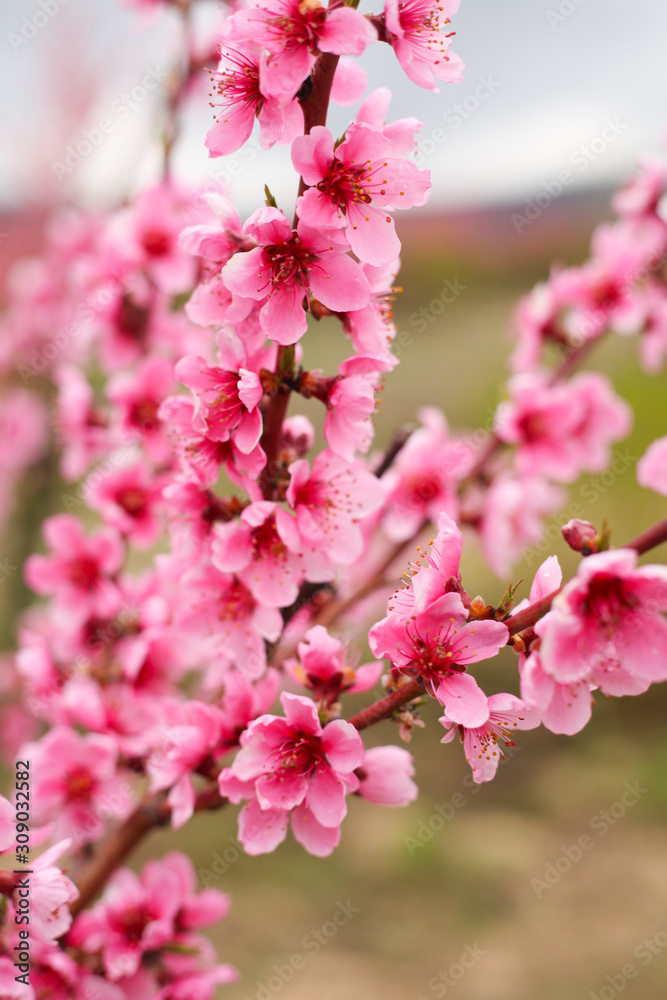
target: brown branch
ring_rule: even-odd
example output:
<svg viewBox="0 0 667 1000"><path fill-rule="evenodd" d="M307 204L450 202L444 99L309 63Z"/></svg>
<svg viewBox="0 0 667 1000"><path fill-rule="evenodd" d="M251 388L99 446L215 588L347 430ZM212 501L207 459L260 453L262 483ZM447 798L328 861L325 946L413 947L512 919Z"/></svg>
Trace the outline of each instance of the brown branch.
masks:
<svg viewBox="0 0 667 1000"><path fill-rule="evenodd" d="M640 555L661 544L667 540L667 520L666 518L641 534L631 542L627 543L624 547L634 549Z"/></svg>
<svg viewBox="0 0 667 1000"><path fill-rule="evenodd" d="M347 721L359 731L392 716L398 709L407 703L424 694L425 689L420 679L409 682L365 709L350 717Z"/></svg>
<svg viewBox="0 0 667 1000"><path fill-rule="evenodd" d="M171 808L167 802L165 792L160 792L151 796L138 806L125 822L103 846L99 853L85 870L78 884L79 896L71 905L71 911L73 918L95 899L117 867L121 864L152 829L166 825L170 820ZM195 812L219 808L226 804L226 800L220 797L217 782L204 789L197 795L194 808Z"/></svg>

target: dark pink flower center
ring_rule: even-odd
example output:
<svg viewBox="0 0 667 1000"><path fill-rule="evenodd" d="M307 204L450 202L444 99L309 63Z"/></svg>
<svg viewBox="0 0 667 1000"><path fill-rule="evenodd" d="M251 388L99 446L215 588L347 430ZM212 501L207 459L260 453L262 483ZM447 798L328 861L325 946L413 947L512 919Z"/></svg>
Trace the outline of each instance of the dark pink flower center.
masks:
<svg viewBox="0 0 667 1000"><path fill-rule="evenodd" d="M67 792L67 797L69 801L85 799L89 798L91 790L94 788L95 782L88 769L83 766L78 766L69 771L65 778L65 784Z"/></svg>
<svg viewBox="0 0 667 1000"><path fill-rule="evenodd" d="M275 521L275 517L271 516L261 525L253 531L252 537L253 551L253 559L257 561L267 557L274 560L285 560L287 556L287 548L277 532Z"/></svg>
<svg viewBox="0 0 667 1000"><path fill-rule="evenodd" d="M144 931L148 924L151 923L152 918L143 905L138 905L110 915L109 922L112 929L125 937L130 941L136 944L140 942Z"/></svg>
<svg viewBox="0 0 667 1000"><path fill-rule="evenodd" d="M163 231L157 230L148 230L143 234L142 241L143 248L149 256L157 258L165 256L170 252L171 246L171 240L168 234Z"/></svg>
<svg viewBox="0 0 667 1000"><path fill-rule="evenodd" d="M457 664L456 659L459 649L458 631L453 620L444 624L435 632L429 629L424 634L420 633L416 617L409 620L406 631L407 647L398 649L401 655L411 659L410 665L399 669L408 676L422 677L430 687L435 687L443 677L453 672L463 672L466 668Z"/></svg>
<svg viewBox="0 0 667 1000"><path fill-rule="evenodd" d="M235 581L228 587L220 597L219 608L219 619L223 621L242 621L251 615L256 605L252 595L240 581Z"/></svg>
<svg viewBox="0 0 667 1000"><path fill-rule="evenodd" d="M264 246L264 260L259 272L260 279L264 276L265 269L271 271L267 281L273 286L272 291L277 290L281 285L292 282L300 284L306 291L310 285L308 273L319 260L318 256L304 247L296 234L291 239L281 243Z"/></svg>
<svg viewBox="0 0 667 1000"><path fill-rule="evenodd" d="M320 737L300 735L286 741L274 751L277 772L287 774L296 773L308 776L325 762Z"/></svg>
<svg viewBox="0 0 667 1000"><path fill-rule="evenodd" d="M261 106L264 99L260 92L259 85L259 67L239 51L224 49L224 58L231 66L223 71L217 72L211 72L211 78L217 94L223 100L212 102L211 106L219 106L226 110L235 104L247 102Z"/></svg>
<svg viewBox="0 0 667 1000"><path fill-rule="evenodd" d="M154 430L157 426L158 422L157 415L159 407L159 402L152 398L146 397L135 402L130 409L129 415L129 419L132 424L141 428L145 431Z"/></svg>
<svg viewBox="0 0 667 1000"><path fill-rule="evenodd" d="M147 496L144 490L137 488L129 488L119 493L116 499L119 506L131 517L139 517L144 514L147 508Z"/></svg>
<svg viewBox="0 0 667 1000"><path fill-rule="evenodd" d="M626 616L634 610L638 603L636 598L628 592L624 581L618 577L599 572L590 580L587 591L581 598L580 612L592 625L615 626Z"/></svg>
<svg viewBox="0 0 667 1000"><path fill-rule="evenodd" d="M68 574L70 580L74 585L83 589L92 589L96 584L99 578L99 564L94 558L85 555L72 560L69 565Z"/></svg>

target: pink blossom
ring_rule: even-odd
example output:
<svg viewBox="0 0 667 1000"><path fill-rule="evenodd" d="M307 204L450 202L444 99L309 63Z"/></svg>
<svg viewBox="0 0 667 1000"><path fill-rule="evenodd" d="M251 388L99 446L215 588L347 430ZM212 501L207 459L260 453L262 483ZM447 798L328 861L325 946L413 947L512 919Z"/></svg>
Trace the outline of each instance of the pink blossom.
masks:
<svg viewBox="0 0 667 1000"><path fill-rule="evenodd" d="M352 772L363 763L363 745L357 730L344 720L334 720L323 728L320 724L315 704L307 698L283 692L281 697L285 718L267 715L253 721L241 738L241 748L232 766L222 771L219 781L221 794L230 796L234 802L253 793L257 796L245 808L239 823L239 837L248 853L262 853L275 847L285 837L287 814L291 813L293 834L310 852L322 856L329 854L338 841L340 825L347 811L346 792L358 788L358 781ZM267 836L276 841L267 847ZM241 785L247 786L247 795Z"/></svg>
<svg viewBox="0 0 667 1000"><path fill-rule="evenodd" d="M251 135L255 117L260 121L260 143L265 150L277 142L288 143L303 132L303 113L297 101L284 102L277 96L269 94L266 88L260 89L260 77L264 76L266 69L266 54L254 45L246 43L241 46L225 45L221 46L221 58L217 71L211 74L214 91L212 105L219 109L216 122L208 132L205 143L211 157L228 155L241 147Z"/></svg>
<svg viewBox="0 0 667 1000"><path fill-rule="evenodd" d="M124 439L140 439L148 454L155 463L159 464L168 460L170 448L158 415L159 407L173 386L173 364L161 358L153 357L142 362L136 371L116 374L108 383L107 396L116 405L116 419L119 425L119 430Z"/></svg>
<svg viewBox="0 0 667 1000"><path fill-rule="evenodd" d="M613 196L612 203L613 209L620 215L633 217L637 216L650 215L656 212L658 204L665 191L665 186L667 181L665 164L662 159L652 156L644 156L638 173Z"/></svg>
<svg viewBox="0 0 667 1000"><path fill-rule="evenodd" d="M461 741L464 745L466 758L472 769L473 781L478 784L493 779L500 761L505 756L498 742L503 742L507 745L515 745L512 739L514 729L532 729L539 725L537 713L530 709L518 698L510 694L503 693L492 695L488 699L488 719L483 725L471 727L454 723L446 709L444 714L439 720L448 731L440 742L452 742L458 729Z"/></svg>
<svg viewBox="0 0 667 1000"><path fill-rule="evenodd" d="M413 432L382 480L388 490L387 509L383 519L383 528L392 540L400 541L413 537L426 520L436 522L442 510L454 518L458 513L457 483L463 479L471 467L473 458L470 447L452 438L444 414L432 407L425 407L418 412L422 426Z"/></svg>
<svg viewBox="0 0 667 1000"><path fill-rule="evenodd" d="M94 404L92 387L78 368L65 364L55 371L54 380L59 388L55 414L55 420L59 439L62 446L61 471L65 479L74 480L84 474L94 461L106 453L109 445L108 418Z"/></svg>
<svg viewBox="0 0 667 1000"><path fill-rule="evenodd" d="M383 136L391 142L391 156L407 157L414 153L416 148L416 133L423 127L423 123L414 117L400 119L388 124L386 120L392 93L388 88L380 87L372 91L361 105L355 117L355 123L365 123L380 131Z"/></svg>
<svg viewBox="0 0 667 1000"><path fill-rule="evenodd" d="M233 293L262 302L260 324L266 336L283 345L295 343L306 330L307 322L303 307L304 297L309 303L311 295L333 312L363 308L370 301L370 288L362 269L346 253L346 247L340 244L341 237L335 230L316 231L299 222L295 233L282 212L274 208L262 208L253 213L244 226L244 231L255 238L259 245L249 252L235 254L222 270L223 282Z"/></svg>
<svg viewBox="0 0 667 1000"><path fill-rule="evenodd" d="M187 635L199 635L204 646L225 657L250 679L260 677L266 669L265 639L272 643L278 639L282 630L282 618L278 609L257 601L238 577L230 573L220 572L213 564L194 565L184 576L179 574L180 590L176 610L176 625L188 630ZM187 595L183 599L183 587Z"/></svg>
<svg viewBox="0 0 667 1000"><path fill-rule="evenodd" d="M44 406L38 396L24 389L13 387L4 390L0 403L0 438L3 442L3 448L0 454L0 471L4 477L12 471L20 471L37 461L43 453L46 443L46 415Z"/></svg>
<svg viewBox="0 0 667 1000"><path fill-rule="evenodd" d="M228 371L216 366L210 368L202 357L188 357L181 359L176 366L176 377L193 391L195 406L193 417L193 428L200 434L216 441L229 441L232 437L237 448L246 454L252 452L258 444L262 431L262 418L258 405L262 398L263 390L258 374L243 367L235 371Z"/></svg>
<svg viewBox="0 0 667 1000"><path fill-rule="evenodd" d="M153 476L142 459L128 454L118 463L116 470L91 473L84 487L87 502L91 508L99 512L106 523L124 535L139 548L149 548L158 538L161 528L161 522L158 514L163 484L162 477Z"/></svg>
<svg viewBox="0 0 667 1000"><path fill-rule="evenodd" d="M352 105L362 98L367 82L367 75L365 70L353 59L346 57L341 57L338 62L331 91L331 100L338 105L346 107Z"/></svg>
<svg viewBox="0 0 667 1000"><path fill-rule="evenodd" d="M93 954L101 952L105 973L112 982L124 981L139 972L144 955L172 945L177 949L180 942L201 947L199 938L192 939L182 933L190 928L209 924L224 917L230 904L227 896L211 888L195 894L195 879L191 862L181 854L173 852L159 861L148 861L139 876L128 869L118 869L112 877L101 901L77 917L68 937L68 943Z"/></svg>
<svg viewBox="0 0 667 1000"><path fill-rule="evenodd" d="M667 497L667 436L654 440L637 464L637 481L639 485L652 490Z"/></svg>
<svg viewBox="0 0 667 1000"><path fill-rule="evenodd" d="M173 828L180 828L190 819L194 811L195 795L191 774L214 753L220 739L222 720L220 710L215 706L195 701L177 705L168 719L163 721L158 728L159 743L148 759L146 769L150 779L151 792L170 788L167 799L172 810L171 817Z"/></svg>
<svg viewBox="0 0 667 1000"><path fill-rule="evenodd" d="M426 170L421 170L411 161L392 157L391 143L376 129L364 123L355 123L348 128L343 142L335 148L332 133L323 126L315 126L308 135L295 139L292 146L292 158L294 165L309 188L297 201L297 210L301 221L311 227L343 228L352 249L362 261L375 265L388 264L395 260L401 250L393 220L386 212L391 208L408 208L425 203L430 187L430 173Z"/></svg>
<svg viewBox="0 0 667 1000"><path fill-rule="evenodd" d="M93 615L102 617L114 615L120 606L119 591L113 579L121 568L124 560L124 547L118 534L111 529L101 529L87 537L82 521L72 515L58 514L44 521L43 532L52 555L31 555L25 563L25 577L28 584L36 593L55 596L60 606L80 620Z"/></svg>
<svg viewBox="0 0 667 1000"><path fill-rule="evenodd" d="M65 834L73 837L77 845L96 840L103 832L106 819L110 816L125 817L133 804L129 787L117 775L118 746L112 737L99 734L80 735L72 729L58 726L49 731L39 742L27 745L23 751L27 759L32 759L34 771L34 820L39 822L56 818L56 837Z"/></svg>
<svg viewBox="0 0 667 1000"><path fill-rule="evenodd" d="M518 478L508 474L502 474L496 477L482 498L482 509L479 527L480 540L484 556L495 573L500 577L509 576L513 563L531 552L531 547L536 545L543 533L545 516L559 510L564 503L565 495L562 489L537 476Z"/></svg>
<svg viewBox="0 0 667 1000"><path fill-rule="evenodd" d="M410 79L418 85L439 92L434 80L457 82L462 79L463 65L459 57L449 51L451 33L441 34L441 28L450 24L450 16L458 9L460 0L386 0L384 13L386 30L399 62Z"/></svg>
<svg viewBox="0 0 667 1000"><path fill-rule="evenodd" d="M508 629L503 623L490 620L467 622L468 613L460 596L459 572L462 538L457 526L444 512L438 522L439 531L430 551L417 561L407 585L395 592L388 602L387 617L372 626L369 635L370 650L378 657L386 656L396 669L409 676L421 677L431 694L446 706L451 720L471 726L481 725L488 717L487 699L471 676L463 672L466 665L495 656L508 639Z"/></svg>
<svg viewBox="0 0 667 1000"><path fill-rule="evenodd" d="M266 462L266 457L259 443L247 455L237 447L233 438L221 441L194 428L197 403L192 399L179 396L169 398L162 404L158 413L168 435L172 439L182 474L187 479L206 487L212 486L217 480L222 466L236 485L252 494L252 489L247 477L257 478ZM174 484L170 484L163 493L164 499L175 499ZM201 426L205 419L198 418L196 422ZM201 406L201 397L197 398Z"/></svg>
<svg viewBox="0 0 667 1000"><path fill-rule="evenodd" d="M375 409L375 396L380 379L378 368L383 366L375 364L373 360L355 357L342 364L339 369L341 373L335 381L328 395L324 432L327 443L332 451L349 462L353 461L357 451L364 453L370 448L374 434L372 419Z"/></svg>
<svg viewBox="0 0 667 1000"><path fill-rule="evenodd" d="M298 660L292 659L286 661L284 666L294 680L312 690L315 699L329 705L337 701L342 692L362 692L370 689L378 682L384 664L377 661L358 666L343 643L329 634L324 626L318 625L309 629L305 635L305 640L298 644Z"/></svg>
<svg viewBox="0 0 667 1000"><path fill-rule="evenodd" d="M285 100L292 98L311 71L320 52L329 52L339 55L360 55L368 44L376 39L377 33L368 20L356 10L345 6L326 8L317 0L304 3L299 0L261 0L253 0L250 8L232 15L225 24L221 34L225 40L239 40L259 45L270 53L260 72L261 93Z"/></svg>
<svg viewBox="0 0 667 1000"><path fill-rule="evenodd" d="M273 607L287 607L297 599L299 585L304 578L317 582L331 578L328 562L307 546L301 539L295 517L274 502L260 501L245 507L238 520L216 526L212 546L212 562L222 572L234 572L258 601Z"/></svg>
<svg viewBox="0 0 667 1000"><path fill-rule="evenodd" d="M66 839L54 845L38 857L31 859L30 867L33 871L30 877L31 899L30 922L32 934L44 941L50 941L59 938L69 930L72 919L68 905L79 897L79 890L60 868L54 864L63 852L69 848L72 840Z"/></svg>
<svg viewBox="0 0 667 1000"><path fill-rule="evenodd" d="M353 563L363 551L364 541L359 521L378 510L382 505L384 498L384 488L376 478L359 464L349 464L326 449L316 457L311 471L306 460L295 461L289 468L291 478L286 497L289 504L295 511L299 534L309 546L322 551L342 565Z"/></svg>
<svg viewBox="0 0 667 1000"><path fill-rule="evenodd" d="M590 685L585 681L575 683L561 684L543 670L540 657L539 641L530 644L530 655L521 653L519 657L519 668L521 684L521 698L528 707L538 712L543 725L552 732L572 735L582 729L590 719L592 702ZM562 572L556 556L550 556L540 566L535 576L528 599L521 602L513 609L515 614L532 604L546 597L558 589L562 580Z"/></svg>
<svg viewBox="0 0 667 1000"><path fill-rule="evenodd" d="M509 384L513 401L499 405L496 421L496 431L502 440L517 445L516 467L522 475L545 475L564 482L573 481L581 471L602 472L610 460L610 444L626 436L631 428L631 412L627 404L614 395L608 382L603 376L591 372L574 377L569 383L550 384L543 376L526 374L514 377Z"/></svg>
<svg viewBox="0 0 667 1000"><path fill-rule="evenodd" d="M370 802L395 807L405 806L416 799L418 795L418 788L413 779L414 769L412 756L403 748L391 745L376 747L365 750L361 766L358 770L359 784L358 794Z"/></svg>
<svg viewBox="0 0 667 1000"><path fill-rule="evenodd" d="M661 612L667 609L667 567L655 565L637 567L637 554L633 549L619 549L591 555L581 562L576 575L554 600L551 611L535 625L535 630L541 638L540 659L543 670L562 685L587 681L609 696L642 693L652 683L667 679L667 625Z"/></svg>

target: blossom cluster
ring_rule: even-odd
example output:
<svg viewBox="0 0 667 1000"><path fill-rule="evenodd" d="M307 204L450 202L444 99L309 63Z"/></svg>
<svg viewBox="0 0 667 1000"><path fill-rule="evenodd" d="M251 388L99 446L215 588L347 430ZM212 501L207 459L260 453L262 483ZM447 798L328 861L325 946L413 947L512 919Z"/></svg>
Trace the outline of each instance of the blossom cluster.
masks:
<svg viewBox="0 0 667 1000"><path fill-rule="evenodd" d="M419 427L383 455L372 451L376 396L395 365L393 299L400 249L393 212L426 204L431 178L411 157L420 124L414 117L388 123L389 92L382 88L365 97L365 76L351 60L375 42L389 44L410 81L426 89L462 77L447 27L459 0L387 0L382 14L364 15L352 4L254 0L227 16L218 37L220 64L211 76L216 119L205 141L211 156L229 155L248 141L257 120L261 145L288 144L295 178L294 218L271 196L244 221L220 191L198 198L167 174L128 205L106 213L72 212L55 220L43 255L14 267L4 325L0 373L10 387L0 410L0 426L14 429L0 463L14 477L45 453L47 433L43 396L53 388L52 427L64 489L60 508L43 522L44 550L25 560L24 579L40 600L20 619L17 653L6 661L6 675L22 690L23 702L3 710L2 750L33 761L33 819L55 843L33 862L49 901L36 921L32 993L10 993L15 881L1 881L0 983L11 996L133 998L206 1000L237 974L197 931L225 917L230 901L216 889L197 892L192 864L175 852L146 864L140 876L116 866L109 879L102 841L157 825L183 826L200 810L239 804L239 840L248 854L269 853L291 834L312 855L327 856L338 845L350 795L391 807L408 805L418 795L411 755L399 745L365 747L361 733L370 725L392 717L405 741L419 719L419 698L437 700L445 743L459 736L476 783L490 781L514 732L539 726L570 735L587 723L595 690L609 696L637 694L667 677L667 569L637 564L637 547L612 550L593 525L570 524L565 537L584 557L576 576L561 589L561 569L552 555L537 572L528 601L513 607L514 587L493 604L466 591L459 567L467 527L497 575L504 578L582 472L601 473L631 426L632 412L601 373L573 371L583 352L607 330L640 334L644 366L654 371L667 351L664 329L666 224L660 210L666 175L652 160L613 202L620 221L597 230L589 263L556 273L519 306L512 377L489 432L453 432L439 409L422 407ZM333 375L307 368L309 335L324 317L339 323L347 355ZM518 656L517 694L484 694L473 668L511 645ZM667 437L654 442L638 468L639 483L667 495ZM326 128L328 98L359 108L341 137ZM307 416L287 409L299 397L322 404L324 448ZM390 583L407 547L421 542L397 590ZM0 848L11 848L6 800L0 800ZM69 852L82 892L54 863ZM378 697L370 707L351 715L346 696ZM366 640L375 659L359 665Z"/></svg>

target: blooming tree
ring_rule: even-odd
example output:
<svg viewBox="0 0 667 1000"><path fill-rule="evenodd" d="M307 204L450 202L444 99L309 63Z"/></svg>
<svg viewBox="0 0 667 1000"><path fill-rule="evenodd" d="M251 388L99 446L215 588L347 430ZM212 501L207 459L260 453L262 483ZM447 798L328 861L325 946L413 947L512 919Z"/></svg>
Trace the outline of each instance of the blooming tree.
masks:
<svg viewBox="0 0 667 1000"><path fill-rule="evenodd" d="M123 865L135 847L155 826L183 827L196 812L238 806L238 837L248 855L274 851L290 832L308 853L325 857L337 847L350 795L374 805L404 806L418 795L411 755L397 743L365 748L364 730L390 719L406 742L426 698L440 705L438 742L460 742L476 783L490 781L516 731L539 727L570 736L588 724L597 692L610 697L640 694L667 677L667 567L637 560L667 538L667 520L613 549L607 528L572 519L562 534L583 559L565 584L555 555L538 569L528 598L515 605L515 586L486 598L469 594L460 571L461 549L476 538L490 567L510 584L513 566L580 473L606 470L613 445L629 433L633 413L603 375L576 369L609 332L637 336L644 369L659 371L667 354L665 167L651 158L614 200L617 220L596 230L588 262L555 272L518 305L507 393L485 438L451 431L442 412L424 407L418 429L400 432L383 455L371 450L377 392L397 361L391 305L400 249L393 212L426 203L431 179L413 160L418 120L387 121L388 92L368 94L342 136L326 127L330 98L349 106L364 97L365 77L353 61L368 45L386 43L411 81L426 88L462 78L449 27L459 0L388 0L382 13L362 14L353 2L251 0L233 9L208 47L220 62L211 75L215 116L205 143L212 157L228 155L249 140L257 118L261 145L289 144L295 175L294 216L271 195L244 222L222 192L188 192L166 170L162 180L116 211L58 216L42 256L14 268L0 349L3 515L16 477L43 454L47 440L46 383L62 477L69 483L60 512L44 521L44 551L27 559L24 578L40 600L21 618L17 652L4 663L23 699L6 709L5 755L18 762L15 801L0 798L0 850L13 861L0 875L0 995L15 998L209 998L238 973L217 959L200 929L226 917L230 899L214 888L197 892L192 862L178 852L147 863L138 875ZM308 369L308 342L324 316L338 319L350 353L333 374ZM474 666L506 647L517 653L517 691L486 696ZM169 102L165 168L184 96L207 62L191 47ZM667 496L667 437L653 442L636 470L641 486ZM324 409L324 447L298 407L299 398L318 400ZM345 695L365 692L368 707L350 715ZM359 666L366 643L374 659ZM190 3L173 1L187 20Z"/></svg>

